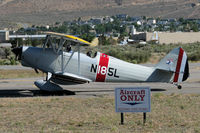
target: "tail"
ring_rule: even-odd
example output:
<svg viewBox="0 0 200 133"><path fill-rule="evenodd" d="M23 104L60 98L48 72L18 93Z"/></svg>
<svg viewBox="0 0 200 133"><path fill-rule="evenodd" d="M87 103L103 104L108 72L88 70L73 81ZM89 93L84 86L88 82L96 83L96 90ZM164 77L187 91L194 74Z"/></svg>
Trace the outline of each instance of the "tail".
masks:
<svg viewBox="0 0 200 133"><path fill-rule="evenodd" d="M173 49L173 50L167 55L156 65L156 69L163 71L166 71L172 73L172 78L171 76L170 82L175 83L177 83L185 81L189 76L189 67L186 53L185 52L181 47Z"/></svg>

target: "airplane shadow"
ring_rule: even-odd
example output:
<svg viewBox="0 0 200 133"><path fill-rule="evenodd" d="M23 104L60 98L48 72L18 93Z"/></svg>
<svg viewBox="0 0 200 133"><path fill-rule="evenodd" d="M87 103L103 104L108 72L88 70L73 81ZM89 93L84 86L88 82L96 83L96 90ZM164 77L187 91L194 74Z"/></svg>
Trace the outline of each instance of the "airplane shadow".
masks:
<svg viewBox="0 0 200 133"><path fill-rule="evenodd" d="M76 95L76 93L96 93L100 92L99 93L105 92L109 93L108 92L114 93L114 89L106 90L87 90L73 91L67 90L52 92L45 91L39 90L32 90L20 89L22 90L18 89L9 90L3 89L5 90L0 90L0 98L13 97L30 97L47 96L67 96ZM166 89L156 88L152 88L151 91L154 92L161 92L166 91Z"/></svg>
<svg viewBox="0 0 200 133"><path fill-rule="evenodd" d="M22 90L18 89L14 89L10 90L6 89L2 90L1 88L0 93L0 98L5 98L9 97L13 98L22 97L30 97L47 96L67 96L76 95L76 93L88 93L86 92L90 93L92 92L94 93L101 92L99 93L104 92L114 92L114 90L94 90L84 91L86 90L80 91L72 91L68 90L58 91L51 92L39 90L32 90L20 89Z"/></svg>
<svg viewBox="0 0 200 133"><path fill-rule="evenodd" d="M67 90L52 92L43 91L39 90L20 90L16 89L14 90L0 90L0 98L11 97L31 97L46 96L66 96L75 95L75 92L74 92Z"/></svg>
<svg viewBox="0 0 200 133"><path fill-rule="evenodd" d="M83 91L85 90L81 91L75 91L73 92L81 93L94 92L114 92L114 88L113 90L95 90Z"/></svg>

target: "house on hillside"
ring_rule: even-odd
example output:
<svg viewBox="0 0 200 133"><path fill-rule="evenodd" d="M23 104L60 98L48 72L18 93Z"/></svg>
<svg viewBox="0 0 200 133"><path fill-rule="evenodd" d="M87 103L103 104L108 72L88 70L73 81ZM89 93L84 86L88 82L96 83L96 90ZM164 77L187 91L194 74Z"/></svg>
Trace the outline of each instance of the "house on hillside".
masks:
<svg viewBox="0 0 200 133"><path fill-rule="evenodd" d="M128 16L127 14L120 14L116 15L117 18L121 20L125 20L129 17Z"/></svg>
<svg viewBox="0 0 200 133"><path fill-rule="evenodd" d="M167 25L168 23L168 19L163 19L159 21L158 20L157 24L162 25Z"/></svg>

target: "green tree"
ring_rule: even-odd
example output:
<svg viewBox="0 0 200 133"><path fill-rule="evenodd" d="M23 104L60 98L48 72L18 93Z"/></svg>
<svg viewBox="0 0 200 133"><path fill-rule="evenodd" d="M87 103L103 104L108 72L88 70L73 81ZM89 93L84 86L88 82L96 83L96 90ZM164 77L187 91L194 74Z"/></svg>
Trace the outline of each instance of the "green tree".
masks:
<svg viewBox="0 0 200 133"><path fill-rule="evenodd" d="M171 23L170 26L170 32L174 32L178 29L177 28L174 23Z"/></svg>
<svg viewBox="0 0 200 133"><path fill-rule="evenodd" d="M8 58L8 55L9 57L11 53L11 49L9 48L5 48L4 50L6 58Z"/></svg>
<svg viewBox="0 0 200 133"><path fill-rule="evenodd" d="M17 37L16 42L17 47L25 45L24 44L24 40L23 42L22 38L18 38Z"/></svg>
<svg viewBox="0 0 200 133"><path fill-rule="evenodd" d="M81 35L81 29L79 25L75 24L74 23L71 27L70 25L70 33L74 35Z"/></svg>
<svg viewBox="0 0 200 133"><path fill-rule="evenodd" d="M106 33L111 32L112 32L113 27L112 23L109 23L105 24L105 31Z"/></svg>
<svg viewBox="0 0 200 133"><path fill-rule="evenodd" d="M184 18L179 18L179 22L184 23L185 19L184 21Z"/></svg>
<svg viewBox="0 0 200 133"><path fill-rule="evenodd" d="M199 30L198 29L198 25L197 24L193 24L191 27L191 30L195 31L193 32L198 32Z"/></svg>
<svg viewBox="0 0 200 133"><path fill-rule="evenodd" d="M109 40L106 38L104 34L102 35L98 38L99 40L99 45L110 45L111 44Z"/></svg>
<svg viewBox="0 0 200 133"><path fill-rule="evenodd" d="M91 29L90 25L86 24L84 25L83 25L79 28L81 28L81 34L86 34L84 33L88 34L89 33Z"/></svg>
<svg viewBox="0 0 200 133"><path fill-rule="evenodd" d="M55 25L59 25L61 23L59 22L55 22Z"/></svg>
<svg viewBox="0 0 200 133"><path fill-rule="evenodd" d="M60 26L59 26L57 30L56 31L56 32L63 33L67 33L68 31L68 30L67 26L63 25L62 25Z"/></svg>
<svg viewBox="0 0 200 133"><path fill-rule="evenodd" d="M119 33L122 34L125 32L126 32L126 27L128 26L124 25L122 26L120 26Z"/></svg>
<svg viewBox="0 0 200 133"><path fill-rule="evenodd" d="M95 26L95 31L96 29L97 34L104 34L105 32L105 28L103 24L99 24Z"/></svg>
<svg viewBox="0 0 200 133"><path fill-rule="evenodd" d="M142 20L147 20L147 17L145 16L141 17L144 19Z"/></svg>
<svg viewBox="0 0 200 133"><path fill-rule="evenodd" d="M83 34L79 37L89 42L92 42L95 37L96 36L92 33L87 33Z"/></svg>
<svg viewBox="0 0 200 133"><path fill-rule="evenodd" d="M25 45L32 45L32 39L29 38L25 40Z"/></svg>
<svg viewBox="0 0 200 133"><path fill-rule="evenodd" d="M38 46L43 44L43 42L40 38L40 40L38 39L35 39L31 40L31 45L34 47Z"/></svg>

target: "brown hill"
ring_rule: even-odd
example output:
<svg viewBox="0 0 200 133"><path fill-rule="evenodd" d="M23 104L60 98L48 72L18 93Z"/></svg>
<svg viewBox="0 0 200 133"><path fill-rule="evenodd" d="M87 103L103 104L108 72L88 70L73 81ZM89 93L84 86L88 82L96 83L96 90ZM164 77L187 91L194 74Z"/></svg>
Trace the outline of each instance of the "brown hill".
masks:
<svg viewBox="0 0 200 133"><path fill-rule="evenodd" d="M181 17L190 18L200 18L200 8L199 4L200 0L0 0L0 23L12 24L16 22L23 23L42 24L53 23L57 21L64 21L74 19L80 17L86 18L93 16L103 16L119 14L125 13L132 16L147 16L171 18Z"/></svg>

